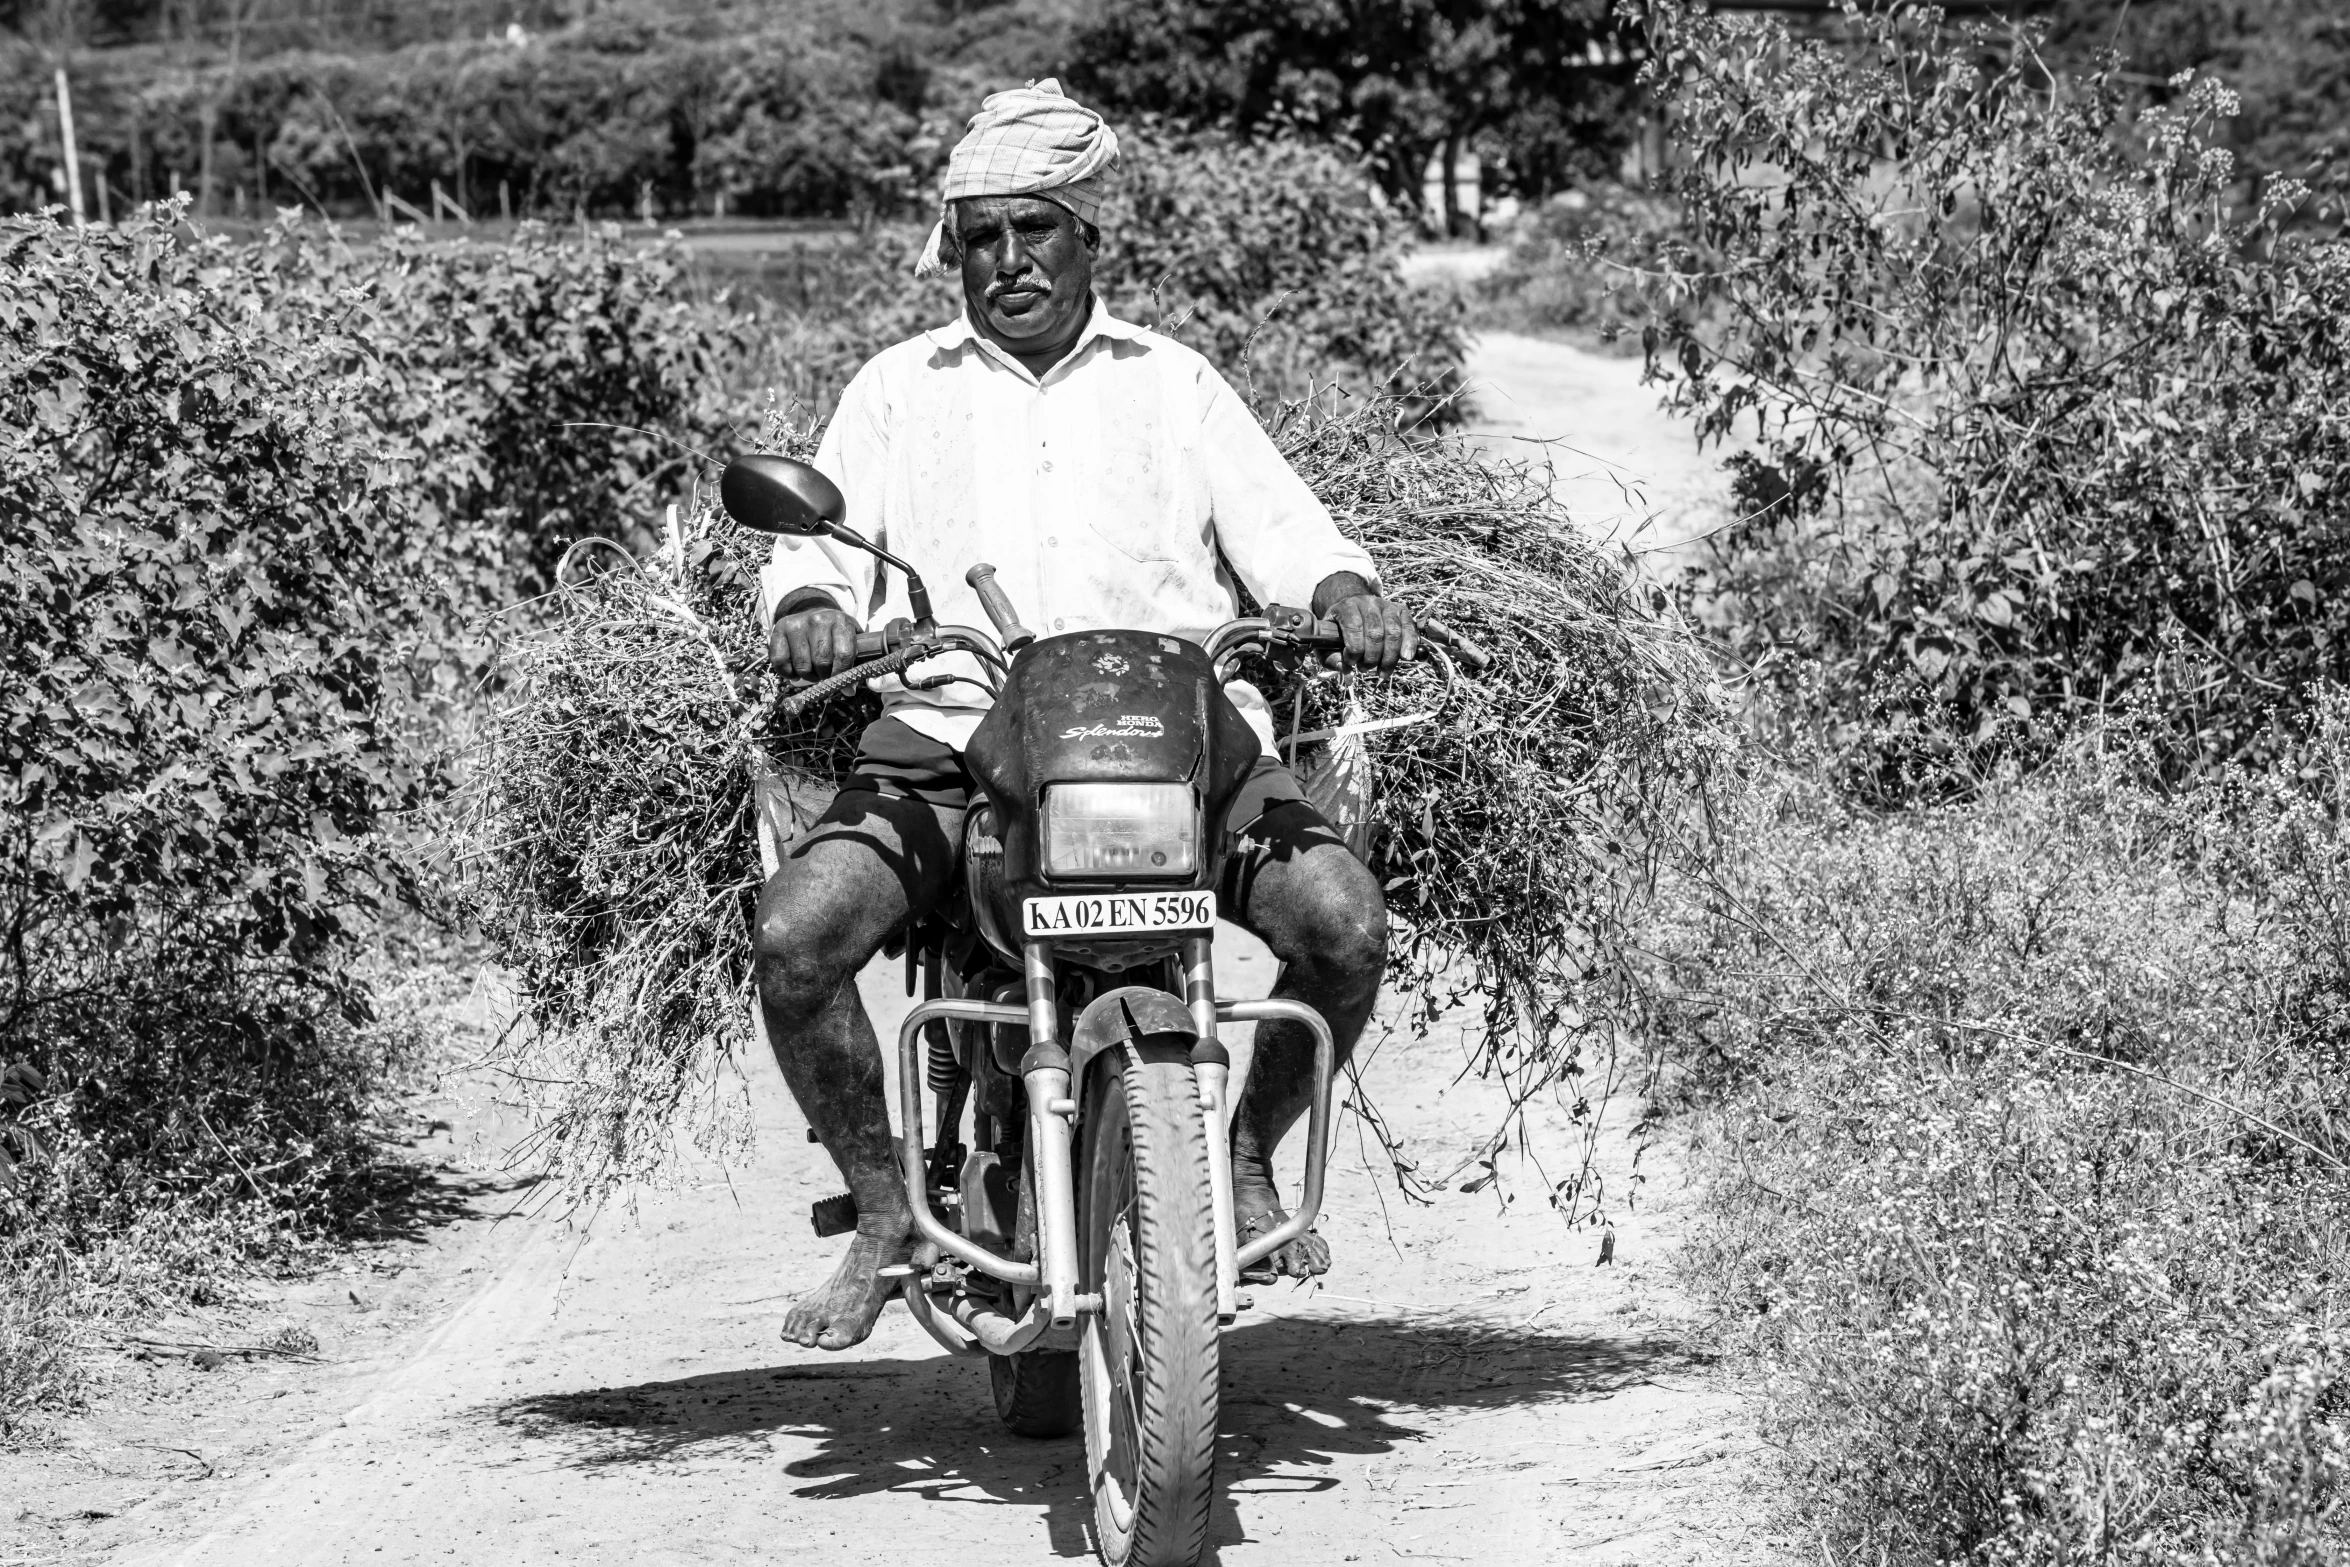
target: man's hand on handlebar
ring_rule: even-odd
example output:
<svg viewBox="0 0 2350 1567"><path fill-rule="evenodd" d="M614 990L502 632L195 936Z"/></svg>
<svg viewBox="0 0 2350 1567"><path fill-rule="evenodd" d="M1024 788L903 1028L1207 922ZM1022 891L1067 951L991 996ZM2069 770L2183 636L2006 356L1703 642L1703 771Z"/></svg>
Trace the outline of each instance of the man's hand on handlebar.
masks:
<svg viewBox="0 0 2350 1567"><path fill-rule="evenodd" d="M1347 667L1390 671L1413 657L1420 642L1411 615L1402 605L1378 596L1369 582L1354 573L1339 572L1325 579L1314 592L1314 612L1335 622L1341 633Z"/></svg>
<svg viewBox="0 0 2350 1567"><path fill-rule="evenodd" d="M769 659L777 674L800 678L818 678L846 669L858 661L857 640L860 628L850 616L828 604L789 609L777 618L770 632Z"/></svg>

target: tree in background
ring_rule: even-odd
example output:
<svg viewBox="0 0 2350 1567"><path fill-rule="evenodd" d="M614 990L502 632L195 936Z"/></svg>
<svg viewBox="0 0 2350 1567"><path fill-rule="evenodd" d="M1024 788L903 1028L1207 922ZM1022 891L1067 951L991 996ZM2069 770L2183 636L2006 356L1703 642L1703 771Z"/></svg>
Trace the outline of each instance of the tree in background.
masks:
<svg viewBox="0 0 2350 1567"><path fill-rule="evenodd" d="M292 0L194 0L180 16L198 31L178 43L79 52L73 74L83 156L130 202L170 194L175 174L192 177L213 211L298 203L341 214L375 213L386 189L421 207L436 181L470 212L672 216L717 211L804 218L886 214L908 207L917 177L925 177L926 56L882 14L864 34L833 17L672 15L658 6L615 7L555 32L483 35L369 55L268 47ZM46 46L0 39L0 211L50 203L59 153Z"/></svg>
<svg viewBox="0 0 2350 1567"><path fill-rule="evenodd" d="M1376 0L1344 8L1295 0L1140 0L1107 9L1078 33L1072 45L1071 84L1110 107L1251 134L1284 127L1358 146L1390 199L1418 209L1429 159L1441 159L1445 229L1457 231L1464 219L1452 173L1462 151L1475 147L1492 170L1485 185L1539 199L1578 174L1611 171L1630 132L1636 49L1606 0Z"/></svg>
<svg viewBox="0 0 2350 1567"><path fill-rule="evenodd" d="M1742 520L1714 538L1700 606L1742 662L1821 718L1858 786L1892 799L1975 788L2001 758L2040 755L2083 724L2139 711L2162 730L2165 760L2183 769L2288 760L2310 704L2350 672L2350 480L2340 431L2350 402L2350 243L2296 222L2309 194L2296 180L2268 177L2249 194L2224 141L2238 98L2217 79L2177 80L2174 103L2145 106L2108 71L2050 85L2030 35L2007 40L1903 17L1867 18L1862 49L1714 16L1697 0L1651 0L1658 73L1669 93L1677 155L1671 177L1689 246L1648 278L1660 314L1646 336L1653 371L1704 438L1752 444L1732 459Z"/></svg>

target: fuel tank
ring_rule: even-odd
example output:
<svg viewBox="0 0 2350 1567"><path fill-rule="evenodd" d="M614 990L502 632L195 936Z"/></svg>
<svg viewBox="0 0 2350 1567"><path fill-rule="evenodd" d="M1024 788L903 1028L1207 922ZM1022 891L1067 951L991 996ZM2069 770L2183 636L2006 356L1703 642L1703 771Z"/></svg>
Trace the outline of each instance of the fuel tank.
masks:
<svg viewBox="0 0 2350 1567"><path fill-rule="evenodd" d="M1202 811L1201 862L1196 876L1086 885L1174 890L1213 887L1222 868L1227 810L1261 752L1256 735L1226 696L1204 649L1183 639L1144 632L1104 630L1061 635L1031 644L1015 658L1003 691L965 748L966 763L989 799L1003 847L1004 890L1016 898L1052 891L1040 872L1038 831L1041 794L1048 784L1079 781L1182 782L1191 784Z"/></svg>

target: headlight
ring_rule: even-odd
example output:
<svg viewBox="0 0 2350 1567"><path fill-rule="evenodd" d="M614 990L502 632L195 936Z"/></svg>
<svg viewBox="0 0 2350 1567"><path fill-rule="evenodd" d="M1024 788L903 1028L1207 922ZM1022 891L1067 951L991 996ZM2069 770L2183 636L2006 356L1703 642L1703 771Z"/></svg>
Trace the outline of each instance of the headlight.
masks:
<svg viewBox="0 0 2350 1567"><path fill-rule="evenodd" d="M1189 785L1181 783L1055 783L1044 790L1043 857L1047 876L1119 878L1189 877L1197 867L1198 812Z"/></svg>

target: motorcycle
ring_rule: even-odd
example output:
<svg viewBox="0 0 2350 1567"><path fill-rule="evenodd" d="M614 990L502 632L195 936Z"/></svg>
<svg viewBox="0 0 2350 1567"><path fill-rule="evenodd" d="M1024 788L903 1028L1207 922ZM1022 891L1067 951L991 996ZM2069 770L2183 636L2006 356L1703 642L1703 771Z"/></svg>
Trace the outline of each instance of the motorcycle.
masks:
<svg viewBox="0 0 2350 1567"><path fill-rule="evenodd" d="M1205 1548L1215 1469L1220 1329L1236 1319L1241 1274L1306 1232L1318 1217L1330 1129L1334 1042L1326 1020L1298 1001L1218 999L1211 969L1218 884L1230 843L1226 815L1261 746L1223 689L1245 656L1323 656L1342 645L1336 624L1278 604L1221 626L1203 644L1142 630L1091 630L1040 638L1024 626L985 563L966 574L995 630L936 624L918 571L847 527L842 494L816 469L777 455L737 458L723 473L720 498L735 523L760 532L837 540L905 573L911 616L857 638L857 663L784 699L787 718L886 675L921 689L972 676L916 668L951 654L968 654L994 701L964 752L981 794L967 815L957 890L903 937L910 982L918 969L923 993L900 1027L896 1140L916 1235L912 1262L890 1270L915 1321L952 1354L986 1356L998 1418L1016 1434L1054 1438L1082 1428L1098 1550L1109 1567L1192 1567ZM1273 1020L1302 1025L1316 1050L1302 1198L1285 1223L1243 1242L1236 1231L1229 1150L1230 1062L1222 1027ZM1491 662L1471 641L1426 622L1420 646L1450 682ZM816 1204L820 1236L854 1227L853 1198Z"/></svg>

